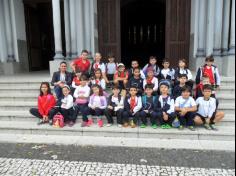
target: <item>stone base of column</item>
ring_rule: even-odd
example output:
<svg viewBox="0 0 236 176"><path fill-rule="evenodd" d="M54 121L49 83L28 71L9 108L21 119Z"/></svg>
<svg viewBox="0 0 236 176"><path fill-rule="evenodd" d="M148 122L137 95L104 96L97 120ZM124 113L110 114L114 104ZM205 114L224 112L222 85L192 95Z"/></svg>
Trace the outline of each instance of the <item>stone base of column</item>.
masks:
<svg viewBox="0 0 236 176"><path fill-rule="evenodd" d="M55 61L50 61L49 65L50 67L50 74L52 78L53 74L53 73L59 71L60 63L63 61L61 60L53 60ZM67 64L67 71L72 72L72 70L70 66L71 62L72 61L65 60L65 61Z"/></svg>
<svg viewBox="0 0 236 176"><path fill-rule="evenodd" d="M220 49L213 49L213 56L222 56L222 50Z"/></svg>
<svg viewBox="0 0 236 176"><path fill-rule="evenodd" d="M18 73L21 73L22 71L22 69L20 63L16 62L10 62L6 63L2 63L2 68L4 76L5 75L14 75Z"/></svg>
<svg viewBox="0 0 236 176"><path fill-rule="evenodd" d="M234 55L235 57L235 46L231 46L229 51L229 55Z"/></svg>
<svg viewBox="0 0 236 176"><path fill-rule="evenodd" d="M228 55L230 56L225 56L221 59L223 59L222 69L222 73L224 76L231 77L235 77L235 55Z"/></svg>
<svg viewBox="0 0 236 176"><path fill-rule="evenodd" d="M63 57L62 52L55 52L54 60L64 60L64 55Z"/></svg>

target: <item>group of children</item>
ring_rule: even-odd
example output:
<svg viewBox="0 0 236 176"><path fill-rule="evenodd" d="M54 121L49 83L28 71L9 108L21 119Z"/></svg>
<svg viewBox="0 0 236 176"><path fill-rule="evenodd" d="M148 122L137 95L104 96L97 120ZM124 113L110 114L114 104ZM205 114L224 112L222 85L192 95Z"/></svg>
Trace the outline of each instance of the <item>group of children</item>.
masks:
<svg viewBox="0 0 236 176"><path fill-rule="evenodd" d="M76 123L77 115L82 114L82 127L89 127L93 125L94 121L93 116L97 117L97 123L99 127L104 127L103 116L107 117L107 127L114 125L114 116L117 120L118 127L128 127L135 128L140 125L141 128L146 128L149 123L148 120L150 118L151 127L156 130L159 126L163 129L178 128L182 130L186 127L195 132L195 125L202 125L209 130L217 130L215 123L220 122L224 116L224 112L217 112L218 102L215 95L215 91L220 85L220 77L217 67L213 65L214 61L214 57L207 57L205 65L199 68L196 79L196 88L194 89L193 75L187 67L187 63L185 59L180 59L178 69L170 68L170 61L166 59L163 61L162 70L158 67L156 57L150 57L149 63L142 69L140 68L137 60L132 61L131 68L127 70L124 64L116 64L114 56L108 56L108 64L102 63L102 54L96 53L93 64L91 64L90 74L87 69L76 68L76 65L71 64L74 73L68 73L66 70L67 64L64 62L61 63L59 72L54 74L52 82L56 94L55 98L52 94L49 83L42 83L40 89L40 95L38 98L38 109L34 108L30 110L31 114L39 118L39 125L46 123L53 124L53 118L57 113L61 113L64 117L67 124L72 127ZM83 59L77 62L83 63L88 69L88 62L82 52ZM107 87L111 87L112 93L109 95Z"/></svg>

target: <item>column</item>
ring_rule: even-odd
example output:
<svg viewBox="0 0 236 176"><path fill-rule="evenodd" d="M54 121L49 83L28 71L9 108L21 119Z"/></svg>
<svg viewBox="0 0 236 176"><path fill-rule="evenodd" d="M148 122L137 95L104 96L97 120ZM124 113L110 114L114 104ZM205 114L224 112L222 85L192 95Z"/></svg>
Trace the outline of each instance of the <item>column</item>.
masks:
<svg viewBox="0 0 236 176"><path fill-rule="evenodd" d="M228 50L229 46L228 48L229 35L230 19L230 7L231 1L229 0L225 0L224 3L223 18L223 25L222 40L222 55L225 56L228 54Z"/></svg>
<svg viewBox="0 0 236 176"><path fill-rule="evenodd" d="M77 10L78 12L77 17L78 15L77 24L77 30L76 28L77 36L77 52L80 53L83 49L87 49L87 50L90 48L86 48L85 43L85 38L86 40L85 34L86 36L85 32L84 15L85 11L84 6L83 7L84 2L83 0L76 0L76 6L78 10ZM89 1L87 0L86 0L85 1Z"/></svg>
<svg viewBox="0 0 236 176"><path fill-rule="evenodd" d="M84 45L85 43L85 48L88 50L92 49L91 48L90 41L91 35L90 37L91 33L90 34L91 30L90 32L91 29L91 25L90 24L92 23L91 18L90 18L93 12L90 8L90 3L88 3L92 0L87 1L89 0L85 0L84 3L84 25L85 29L84 27L85 42Z"/></svg>
<svg viewBox="0 0 236 176"><path fill-rule="evenodd" d="M198 32L198 42L197 57L205 57L206 55L206 18L207 20L206 15L206 1L204 0L200 0L199 3L199 15Z"/></svg>
<svg viewBox="0 0 236 176"><path fill-rule="evenodd" d="M235 0L232 0L232 2L231 9L232 7L231 14L231 25L230 40L230 49L229 54L231 55L235 55Z"/></svg>
<svg viewBox="0 0 236 176"><path fill-rule="evenodd" d="M71 55L72 59L76 58L78 56L77 49L77 43L76 26L77 20L75 20L79 17L75 14L76 5L76 1L78 0L69 0L70 4L69 3L70 7L70 27L71 43Z"/></svg>
<svg viewBox="0 0 236 176"><path fill-rule="evenodd" d="M13 48L13 40L11 24L10 7L9 0L3 0L3 4L5 20L5 27L7 43L7 62L14 62L15 60Z"/></svg>
<svg viewBox="0 0 236 176"><path fill-rule="evenodd" d="M91 29L90 32L91 33L90 38L90 47L91 53L95 54L93 53L97 52L95 50L95 9L94 11L95 5L94 7L95 3L95 0L91 0L89 1L90 3L90 7L91 11L90 18L91 23L90 28Z"/></svg>
<svg viewBox="0 0 236 176"><path fill-rule="evenodd" d="M214 43L214 33L211 31L214 31L215 19L215 2L217 1L213 0L208 0L207 19L207 38L206 47L207 45L206 50L206 55L211 55L213 53Z"/></svg>
<svg viewBox="0 0 236 176"><path fill-rule="evenodd" d="M221 56L221 47L222 35L222 31L223 27L222 29L223 19L223 0L215 0L215 19L214 36L214 44L213 55L216 56Z"/></svg>
<svg viewBox="0 0 236 176"><path fill-rule="evenodd" d="M69 0L64 0L64 13L65 29L65 33L66 49L66 58L69 59L71 58L71 41L70 37L71 39L70 32L70 16L69 11L70 13L69 4Z"/></svg>
<svg viewBox="0 0 236 176"><path fill-rule="evenodd" d="M62 54L62 46L61 29L61 22L60 5L60 0L52 0L53 16L54 35L55 47L55 54L54 58L55 60L62 59L65 57Z"/></svg>

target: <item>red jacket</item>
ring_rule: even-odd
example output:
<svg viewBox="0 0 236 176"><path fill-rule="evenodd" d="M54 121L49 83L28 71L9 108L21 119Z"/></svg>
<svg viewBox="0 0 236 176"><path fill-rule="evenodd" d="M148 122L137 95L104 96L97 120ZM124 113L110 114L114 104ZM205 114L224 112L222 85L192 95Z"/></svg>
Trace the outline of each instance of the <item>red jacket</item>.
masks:
<svg viewBox="0 0 236 176"><path fill-rule="evenodd" d="M38 105L39 113L43 116L47 116L49 115L49 111L56 105L56 100L54 96L50 94L46 95L45 97L45 95L41 96L38 97Z"/></svg>

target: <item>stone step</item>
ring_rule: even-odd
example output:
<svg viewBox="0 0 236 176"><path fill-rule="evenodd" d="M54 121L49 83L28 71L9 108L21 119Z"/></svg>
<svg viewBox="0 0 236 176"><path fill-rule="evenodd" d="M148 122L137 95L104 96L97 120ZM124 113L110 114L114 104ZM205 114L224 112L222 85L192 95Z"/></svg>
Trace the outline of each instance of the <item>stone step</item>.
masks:
<svg viewBox="0 0 236 176"><path fill-rule="evenodd" d="M0 116L0 121L33 121L35 122L37 118L33 117L29 112L30 111L1 111ZM226 114L226 115L222 122L218 124L220 125L218 126L235 126L235 114ZM82 121L82 117L80 116L79 115L77 120L80 122ZM115 124L116 122L116 118L114 118ZM104 117L103 118L106 122L106 118ZM96 120L95 116L94 118L93 116L94 120Z"/></svg>
<svg viewBox="0 0 236 176"><path fill-rule="evenodd" d="M149 127L145 129L137 128L133 129L129 128L119 128L115 126L109 128L107 127L100 128L95 125L91 127L85 128L81 128L79 124L71 128L67 127L60 129L54 128L48 125L37 126L35 122L26 122L2 121L0 124L0 134L24 134L47 135L51 135L74 136L82 136L105 137L114 137L137 138L170 139L183 139L202 140L225 141L235 141L235 127L218 127L220 131L214 132L216 131L208 131L204 129L199 127L195 132L190 131L186 128L183 132L176 129L164 130L160 129L154 130Z"/></svg>

